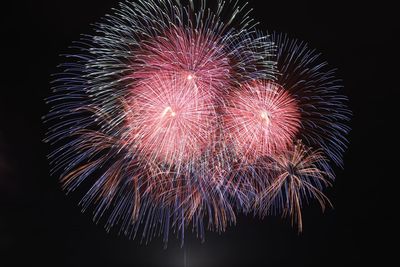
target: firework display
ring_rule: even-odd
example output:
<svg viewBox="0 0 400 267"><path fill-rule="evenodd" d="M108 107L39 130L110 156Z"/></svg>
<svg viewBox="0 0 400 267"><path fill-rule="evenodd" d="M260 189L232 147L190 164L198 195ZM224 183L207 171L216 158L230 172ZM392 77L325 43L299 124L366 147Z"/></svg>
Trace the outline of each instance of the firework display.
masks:
<svg viewBox="0 0 400 267"><path fill-rule="evenodd" d="M191 227L198 237L204 240L206 230L222 232L230 225L235 224L238 214L279 215L288 216L301 232L303 228L301 211L304 204L314 199L324 208L331 204L322 191L334 181L333 164L342 168L342 157L347 145L346 136L350 129L346 124L351 114L346 106L347 98L339 93L342 84L335 77L335 72L305 43L278 33L263 33L255 29L256 24L249 15L248 9L234 1L196 1L151 0L147 1L127 1L95 27L96 34L83 36L74 46L75 52L67 55L66 63L60 65L61 71L54 80L54 94L47 99L51 109L44 122L50 127L45 141L51 144L52 151L49 156L53 174L58 175L66 192L85 191L81 203L83 210L93 210L95 221L104 220L107 231L115 227L128 237L149 241L155 236L161 236L166 244L171 234L177 234L183 243L186 230Z"/></svg>

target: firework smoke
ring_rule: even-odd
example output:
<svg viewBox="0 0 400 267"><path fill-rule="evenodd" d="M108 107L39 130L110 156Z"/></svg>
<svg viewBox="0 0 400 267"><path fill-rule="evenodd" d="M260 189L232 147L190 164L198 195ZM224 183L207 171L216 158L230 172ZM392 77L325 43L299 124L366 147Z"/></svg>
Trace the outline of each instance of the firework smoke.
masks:
<svg viewBox="0 0 400 267"><path fill-rule="evenodd" d="M191 1L187 4L171 0L152 0L122 3L113 15L107 15L102 23L97 24L95 36L85 35L75 46L79 51L67 56L67 62L61 65L62 72L54 79L54 95L47 99L51 109L45 120L50 127L46 140L53 147L49 157L53 174L59 175L64 189L69 192L87 188L81 203L83 210L92 209L96 221L104 218L107 231L117 226L121 233L133 238L138 236L147 242L160 234L166 244L172 230L183 241L187 227L191 227L203 241L206 229L221 232L236 221L237 214L255 212L263 216L278 213L288 217L302 230L301 209L305 200L314 198L324 207L329 202L321 191L335 179L328 160L342 167L342 156L346 146L347 123L350 113L346 107L346 98L338 93L340 82L334 78L334 74L305 43L290 39L282 34L265 35L255 30L255 24L246 8L234 2L219 0L214 5L205 1Z"/></svg>

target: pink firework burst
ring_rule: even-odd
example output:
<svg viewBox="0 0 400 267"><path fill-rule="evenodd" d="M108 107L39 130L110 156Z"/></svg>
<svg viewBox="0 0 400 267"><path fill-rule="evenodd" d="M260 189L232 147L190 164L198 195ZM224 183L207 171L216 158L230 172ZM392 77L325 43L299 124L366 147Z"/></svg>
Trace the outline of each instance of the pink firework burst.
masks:
<svg viewBox="0 0 400 267"><path fill-rule="evenodd" d="M226 103L223 114L223 122L229 141L233 146L238 156L246 161L253 161L260 157L273 154L286 149L293 141L300 125L300 112L294 98L285 90L277 84L271 81L256 81L242 85L240 89L233 92L227 97Z"/></svg>
<svg viewBox="0 0 400 267"><path fill-rule="evenodd" d="M195 30L192 28L186 29L179 26L168 31L163 35L142 43L137 54L135 64L132 66L134 71L131 77L135 79L144 80L153 78L155 74L163 75L174 75L177 73L187 77L189 80L194 79L199 87L210 87L216 89L222 89L231 83L231 70L232 68L223 45L221 44L222 38L202 28Z"/></svg>
<svg viewBox="0 0 400 267"><path fill-rule="evenodd" d="M127 111L127 144L133 144L136 151L142 156L146 156L147 160L166 162L171 164L178 165L184 162L193 160L198 158L212 142L213 137L216 130L215 92L210 88L198 84L195 77L181 74L159 76L157 75L148 79L136 87L126 105Z"/></svg>

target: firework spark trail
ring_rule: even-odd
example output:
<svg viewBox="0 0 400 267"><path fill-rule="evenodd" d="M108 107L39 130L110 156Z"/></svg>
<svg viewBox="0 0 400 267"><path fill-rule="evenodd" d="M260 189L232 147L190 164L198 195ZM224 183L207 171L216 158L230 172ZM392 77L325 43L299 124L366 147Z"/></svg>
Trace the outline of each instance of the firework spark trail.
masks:
<svg viewBox="0 0 400 267"><path fill-rule="evenodd" d="M63 188L69 193L78 190L87 190L80 203L84 211L93 209L95 222L104 218L107 231L118 226L121 233L133 238L138 236L147 243L158 234L167 243L171 232L177 233L183 245L186 228L190 226L200 239L204 240L205 228L222 233L230 224L236 224L236 214L258 212L262 215L278 212L288 216L302 229L301 215L302 201L315 197L322 207L328 202L321 191L334 178L325 156L340 166L346 145L347 123L350 113L346 106L346 98L338 93L341 84L334 77L334 73L306 44L279 34L266 35L257 31L247 9L236 1L191 1L186 5L179 1L167 0L150 0L122 3L114 14L106 16L96 27L95 36L85 35L73 46L79 52L66 56L69 61L60 66L62 71L54 80L54 95L47 99L52 108L44 120L50 127L46 140L54 148L49 156L53 174L60 175Z"/></svg>

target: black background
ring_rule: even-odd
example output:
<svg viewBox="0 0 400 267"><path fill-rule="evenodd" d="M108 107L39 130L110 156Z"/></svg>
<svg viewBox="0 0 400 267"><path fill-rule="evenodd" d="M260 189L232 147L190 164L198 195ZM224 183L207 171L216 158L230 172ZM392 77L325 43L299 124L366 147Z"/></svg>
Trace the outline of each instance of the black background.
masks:
<svg viewBox="0 0 400 267"><path fill-rule="evenodd" d="M345 92L350 98L350 105L355 115L351 123L350 146L345 156L345 169L337 171L336 186L326 192L336 207L322 214L315 204L304 209L304 232L299 236L287 221L276 218L259 219L250 217L240 217L237 224L222 235L207 233L205 245L192 237L186 240L185 249L180 249L177 240L171 240L168 249L164 251L161 240L157 239L147 246L136 240L130 241L114 232L107 234L101 225L93 224L90 214L82 214L77 206L78 196L66 197L61 190L56 177L50 177L46 155L49 149L41 141L46 130L40 119L49 110L43 100L50 92L49 81L61 59L58 55L69 51L67 47L83 33L92 33L90 24L97 21L113 7L117 7L117 1L80 0L58 1L41 1L18 1L1 8L1 43L0 130L0 265L11 263L66 265L108 265L125 264L133 266L183 266L185 250L187 257L187 266L306 266L313 265L326 266L359 265L373 262L385 265L392 255L397 245L389 243L396 233L392 229L397 208L390 207L395 204L398 173L398 133L395 129L399 121L398 116L399 99L398 74L399 25L395 7L383 1L338 2L282 1L252 0L249 4L254 7L254 18L262 22L259 28L287 32L292 36L304 40L323 54L332 67L338 68L338 77L344 80Z"/></svg>

